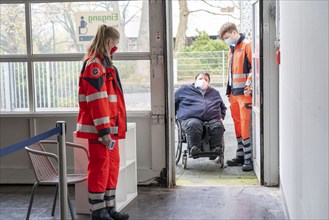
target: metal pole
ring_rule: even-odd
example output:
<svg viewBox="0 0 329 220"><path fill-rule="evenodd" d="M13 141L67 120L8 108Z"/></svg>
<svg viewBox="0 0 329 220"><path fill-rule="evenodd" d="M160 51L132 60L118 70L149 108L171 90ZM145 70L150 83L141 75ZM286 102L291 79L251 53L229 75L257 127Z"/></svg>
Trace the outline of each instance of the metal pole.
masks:
<svg viewBox="0 0 329 220"><path fill-rule="evenodd" d="M66 158L66 142L65 138L66 130L66 122L64 121L57 121L56 126L57 127L61 127L61 132L58 136L58 146L59 164L58 162L59 170L59 192L60 212L60 219L63 220L67 220L67 214L68 208L67 210L68 205L67 186L67 181L66 177L67 173Z"/></svg>

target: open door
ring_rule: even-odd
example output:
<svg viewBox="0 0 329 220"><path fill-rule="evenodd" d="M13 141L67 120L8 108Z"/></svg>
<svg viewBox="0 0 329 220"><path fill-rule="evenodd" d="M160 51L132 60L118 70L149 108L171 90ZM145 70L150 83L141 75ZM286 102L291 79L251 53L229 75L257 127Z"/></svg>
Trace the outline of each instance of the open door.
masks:
<svg viewBox="0 0 329 220"><path fill-rule="evenodd" d="M252 124L252 132L253 152L253 156L254 170L259 180L262 185L264 184L264 180L263 159L264 154L263 149L263 118L262 94L262 65L262 51L260 26L262 23L262 17L260 12L262 9L262 1L257 1L252 5L253 23L252 27L253 29L252 49L253 51L252 59L253 68L252 66L253 76L253 98L252 117L253 119Z"/></svg>
<svg viewBox="0 0 329 220"><path fill-rule="evenodd" d="M254 169L261 184L267 186L277 186L279 183L279 70L276 61L276 52L275 45L277 29L276 20L276 0L262 1L258 0L253 3L253 64L253 106L252 110L253 124L253 133L252 131L253 145Z"/></svg>

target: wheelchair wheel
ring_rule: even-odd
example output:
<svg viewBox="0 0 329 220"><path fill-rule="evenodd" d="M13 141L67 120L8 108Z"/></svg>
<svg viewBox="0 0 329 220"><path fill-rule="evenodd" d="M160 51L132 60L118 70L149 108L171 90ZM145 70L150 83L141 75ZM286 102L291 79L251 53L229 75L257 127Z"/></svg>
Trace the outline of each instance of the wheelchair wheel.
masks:
<svg viewBox="0 0 329 220"><path fill-rule="evenodd" d="M220 156L219 158L219 162L218 165L219 163L220 168L224 168L224 156Z"/></svg>
<svg viewBox="0 0 329 220"><path fill-rule="evenodd" d="M175 133L176 131L175 140L175 148L176 146L175 152L176 150L175 154L175 158L176 166L179 162L181 157L182 151L182 132L180 123L176 120L176 126L175 131L176 129Z"/></svg>

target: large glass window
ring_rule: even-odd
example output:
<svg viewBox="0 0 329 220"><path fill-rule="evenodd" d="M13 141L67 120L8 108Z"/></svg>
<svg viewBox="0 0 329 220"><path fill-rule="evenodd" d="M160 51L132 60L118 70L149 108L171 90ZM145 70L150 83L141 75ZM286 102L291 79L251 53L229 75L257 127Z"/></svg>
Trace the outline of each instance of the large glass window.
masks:
<svg viewBox="0 0 329 220"><path fill-rule="evenodd" d="M0 65L0 111L3 112L24 111L28 111L29 109L28 87L27 70L27 64L24 62L1 62Z"/></svg>
<svg viewBox="0 0 329 220"><path fill-rule="evenodd" d="M32 18L32 28L33 50L33 54L56 53L84 53L89 41L95 33L95 31L100 24L104 24L116 26L120 30L121 36L118 52L131 52L135 51L144 52L149 52L149 35L148 12L148 4L143 4L143 1L104 1L100 2L72 2L50 3L38 3L32 4L31 10ZM88 41L80 41L79 35Z"/></svg>
<svg viewBox="0 0 329 220"><path fill-rule="evenodd" d="M0 55L15 54L26 54L27 52L26 44L25 11L24 4L0 4L0 35L1 39L0 48Z"/></svg>
<svg viewBox="0 0 329 220"><path fill-rule="evenodd" d="M51 111L78 111L78 82L84 53L98 26L102 24L112 25L118 28L121 34L119 48L114 58L115 64L119 70L126 100L127 111L151 111L150 76L150 61L147 57L150 51L149 26L149 1L145 0L115 1L83 1L55 2L26 0L23 5L21 0L13 0L0 3L0 32L1 36L0 49L0 112L34 111L38 112ZM122 59L121 52L127 53L125 61L117 60ZM32 30L25 30L28 26Z"/></svg>
<svg viewBox="0 0 329 220"><path fill-rule="evenodd" d="M146 110L151 111L151 102L150 73L150 60L137 61L115 61L114 65L117 67L120 74L122 84L125 98L126 106L127 110L134 111Z"/></svg>
<svg viewBox="0 0 329 220"><path fill-rule="evenodd" d="M78 104L78 100L77 96L78 90L78 85L79 75L82 64L82 62L71 62L36 62L33 64L34 80L34 87L35 97L36 111L53 111L57 110L62 111L68 111L77 110Z"/></svg>
<svg viewBox="0 0 329 220"><path fill-rule="evenodd" d="M80 71L83 62L79 61L80 62L37 62L33 63L34 81L34 87L36 111L74 111L78 110L78 83ZM114 61L115 66L118 68L126 102L126 107L128 111L151 110L150 95L150 60L143 61L139 60L137 61Z"/></svg>

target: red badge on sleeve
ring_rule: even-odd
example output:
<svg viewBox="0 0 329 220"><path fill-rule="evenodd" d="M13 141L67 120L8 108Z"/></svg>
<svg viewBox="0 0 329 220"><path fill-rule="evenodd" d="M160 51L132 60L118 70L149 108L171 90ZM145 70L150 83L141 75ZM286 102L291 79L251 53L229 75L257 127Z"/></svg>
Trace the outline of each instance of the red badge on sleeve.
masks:
<svg viewBox="0 0 329 220"><path fill-rule="evenodd" d="M92 76L95 77L99 76L100 74L100 70L96 67L92 69Z"/></svg>

